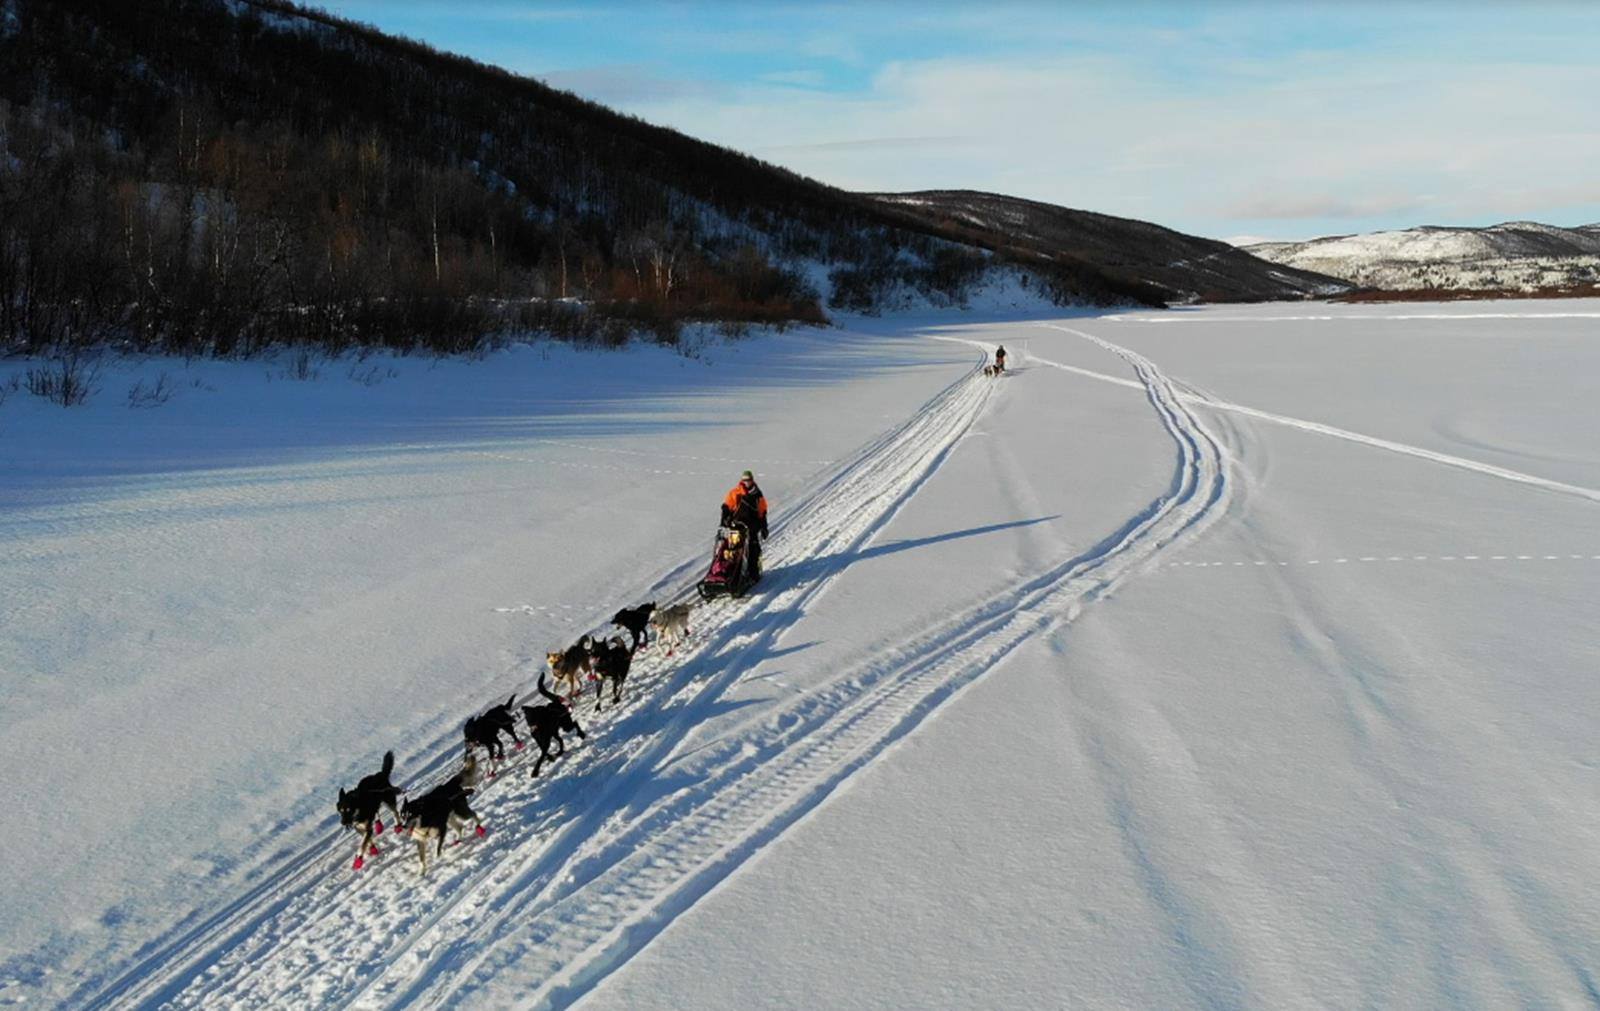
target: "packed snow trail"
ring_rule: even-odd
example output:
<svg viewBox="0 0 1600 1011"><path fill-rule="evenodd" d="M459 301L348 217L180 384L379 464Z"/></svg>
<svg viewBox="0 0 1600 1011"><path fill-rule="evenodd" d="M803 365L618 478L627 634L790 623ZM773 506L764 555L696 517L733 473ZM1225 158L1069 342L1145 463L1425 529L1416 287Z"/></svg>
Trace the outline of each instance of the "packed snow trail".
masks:
<svg viewBox="0 0 1600 1011"><path fill-rule="evenodd" d="M513 999L559 1008L576 1000L762 846L826 798L835 787L921 723L929 714L1031 637L1075 618L1084 606L1107 594L1176 540L1193 537L1225 512L1231 488L1219 444L1179 400L1169 381L1141 356L1090 337L1131 364L1178 452L1171 489L1090 549L874 656L819 692L695 755L686 789L647 810L592 858L603 868L578 886L522 903L482 931L473 957L447 976L402 994L432 1003L493 1004Z"/></svg>
<svg viewBox="0 0 1600 1011"><path fill-rule="evenodd" d="M1069 626L1033 637L718 883L577 1003L594 1010L648 1006L1030 1006L1043 994L1088 1007L1591 1006L1597 969L1593 773L1599 752L1581 714L1596 711L1595 652L1582 606L1600 586L1569 549L1596 545L1600 518L1589 501L1190 405L1234 458L1231 509L1200 538L1159 556L1163 577L1131 579ZM1086 512L1136 485L1150 498L1148 462L1160 457L1136 426L1144 402L1125 387L1087 381L1024 361L989 415L884 540L970 526L989 515L1065 517L1028 535L900 555L852 576L840 599L1051 558L1039 543L1083 529ZM1416 387L1421 426L1442 401L1464 424L1503 410L1496 389L1550 396L1510 375L1469 404L1434 382L1451 338L1356 359ZM1301 341L1282 341L1284 359L1230 359L1205 376L1236 399L1296 414L1294 382L1325 383L1325 364ZM1049 357L1122 376L1119 362L1064 333L1031 343ZM1317 565L1211 567L1206 582L1168 575L1171 558L1262 558L1318 560ZM1519 447L1594 462L1585 429L1547 427ZM1457 550L1545 547L1538 562L1464 562ZM1457 559L1435 566L1337 563L1359 544L1362 554ZM834 600L790 639L856 625ZM954 616L944 586L893 612ZM1337 415L1341 425L1395 437L1391 414ZM944 331L1025 348L1024 331L996 327ZM1561 381L1572 397L1596 351L1579 348ZM1199 336L1178 341L1191 364L1213 352ZM1327 335L1328 353L1345 364L1339 334ZM1137 347L1175 375L1168 354ZM1118 338L1126 329L1067 321Z"/></svg>
<svg viewBox="0 0 1600 1011"><path fill-rule="evenodd" d="M514 772L486 789L475 806L491 827L491 837L471 847L472 860L446 861L419 884L406 844L396 845L374 870L353 876L347 869L348 849L335 829L319 844L287 858L279 872L214 915L158 944L117 980L78 995L91 1006L287 1002L347 1002L362 994L389 963L436 940L430 928L442 922L446 935L456 931L455 906L465 903L464 917L507 889L521 890L532 879L557 875L595 837L603 824L650 786L687 727L715 713L718 696L745 670L738 657L776 638L848 564L853 549L871 538L938 465L982 410L992 388L969 380L982 363L977 364L905 422L858 452L774 522L768 577L755 600L696 610L696 645L663 673L658 662L640 661L629 681L624 707L587 726L591 738L532 786ZM459 724L451 724L409 765L407 784L412 794L447 776L459 754ZM785 587L783 568L805 558L839 559L813 578ZM718 656L722 669L713 677L700 677L695 660L704 655ZM573 781L592 775L606 785L594 796L572 789ZM696 573L706 557L698 550L677 571ZM523 695L530 693L537 669L522 671ZM748 627L738 620L749 609L766 619ZM520 859L519 872L507 877L507 868ZM507 849L515 859L494 862ZM580 722L592 723L581 705Z"/></svg>
<svg viewBox="0 0 1600 1011"><path fill-rule="evenodd" d="M1139 355L1113 348L1129 362L1178 452L1170 490L1098 544L841 673L826 689L732 729L691 754L678 753L686 731L714 715L723 695L848 565L852 550L868 542L929 476L977 417L995 386L968 375L824 481L775 526L768 581L757 601L696 611L698 644L666 671L653 658L636 666L623 708L592 722L590 739L531 785L515 764L478 799L492 835L453 853L419 881L408 843L397 844L371 871L355 876L345 868L346 846L328 839L330 853L298 853L288 868L217 916L146 957L129 973L94 995L90 1005L236 1005L290 1002L368 1006L528 998L559 1007L581 995L732 869L1028 637L1072 617L1178 538L1192 536L1222 513L1229 491L1221 451L1162 375ZM458 746L453 725L441 734L413 791L447 773ZM804 559L840 559L809 579L788 577ZM690 573L704 562L697 554L681 568Z"/></svg>
<svg viewBox="0 0 1600 1011"><path fill-rule="evenodd" d="M84 920L127 941L118 959L66 961L51 976L49 951L0 973L0 1003L35 989L62 1005L596 1006L834 1004L1024 1003L1050 992L1095 1006L1585 1004L1595 991L1593 745L1579 714L1594 711L1594 645L1583 636L1600 521L1589 498L1393 450L1211 406L1140 356L1092 335L1128 329L1067 320L1029 356L1029 321L937 333L1021 345L1014 378L963 380L973 419L949 439L907 433L951 402L926 399L970 359L925 349L902 357L934 369L892 384L902 425L775 501L798 524L772 542L788 553L753 600L702 608L679 666L642 653L620 708L594 721L587 696L576 714L592 735L531 784L525 752L479 798L491 835L455 848L421 880L409 841L351 874L352 839L329 829L333 776L298 777L300 803L246 846L212 845L247 869L213 878L212 901L171 930ZM1454 332L1392 350L1280 341L1290 359L1218 353L1200 337L1137 349L1239 400L1455 453L1463 431L1506 459L1562 461L1576 489L1600 466L1569 411L1540 409L1574 395L1595 354L1571 327L1571 338L1519 373L1443 388L1436 362L1460 340ZM455 564L497 582L472 605L508 631L499 659L450 665L450 684L399 732L364 729L358 750L401 753L400 785L423 789L459 760L459 718L533 682L541 649L628 604L683 588L707 565L697 511L644 564L580 571L559 586L503 578L508 560L449 548ZM905 437L930 453L889 504L875 503L878 451ZM1292 385L1325 386L1330 362L1382 380L1349 410ZM892 421L877 400L852 397L851 445ZM1373 412L1374 388L1418 390L1410 414ZM796 531L804 513L840 535L813 558ZM447 635L455 657L482 639L419 621L418 633ZM841 453L839 442L777 452L798 463ZM518 474L535 480L540 453L511 450ZM725 452L710 438L675 446L688 455ZM555 557L543 536L515 564ZM1190 464L1215 454L1220 486ZM516 525L501 523L488 551L502 551Z"/></svg>
<svg viewBox="0 0 1600 1011"><path fill-rule="evenodd" d="M1187 384L1180 384L1182 391L1176 395L1181 401L1368 446L1551 491L1600 502L1600 490L1571 484L1394 441L1371 436L1320 423L1273 413L1218 399ZM1047 359L1030 352L1029 358L1043 365L1097 380L1133 388L1139 385L1127 379ZM1057 324L1040 323L1041 327L1056 330L1086 339L1121 354L1129 353L1124 349L1079 330Z"/></svg>

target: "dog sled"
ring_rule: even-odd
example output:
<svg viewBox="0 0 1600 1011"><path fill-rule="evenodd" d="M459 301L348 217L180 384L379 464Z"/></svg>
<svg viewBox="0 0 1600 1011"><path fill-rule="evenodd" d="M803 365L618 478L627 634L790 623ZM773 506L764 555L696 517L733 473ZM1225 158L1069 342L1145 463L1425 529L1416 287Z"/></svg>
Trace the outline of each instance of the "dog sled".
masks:
<svg viewBox="0 0 1600 1011"><path fill-rule="evenodd" d="M705 576L697 585L700 596L707 601L724 596L739 598L760 579L758 565L752 555L753 534L742 524L720 526L715 539L712 563Z"/></svg>

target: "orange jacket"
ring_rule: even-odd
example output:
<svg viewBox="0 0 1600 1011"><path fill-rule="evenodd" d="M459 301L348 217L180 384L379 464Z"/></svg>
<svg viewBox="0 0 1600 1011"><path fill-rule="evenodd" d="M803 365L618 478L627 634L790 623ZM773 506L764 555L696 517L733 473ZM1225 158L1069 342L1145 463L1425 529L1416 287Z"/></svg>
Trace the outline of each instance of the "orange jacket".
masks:
<svg viewBox="0 0 1600 1011"><path fill-rule="evenodd" d="M747 493L741 484L736 484L725 497L724 505L730 515L737 515L743 498L748 494L754 494L756 501L756 508L758 516L764 521L767 516L767 505L764 495L760 491L759 486Z"/></svg>

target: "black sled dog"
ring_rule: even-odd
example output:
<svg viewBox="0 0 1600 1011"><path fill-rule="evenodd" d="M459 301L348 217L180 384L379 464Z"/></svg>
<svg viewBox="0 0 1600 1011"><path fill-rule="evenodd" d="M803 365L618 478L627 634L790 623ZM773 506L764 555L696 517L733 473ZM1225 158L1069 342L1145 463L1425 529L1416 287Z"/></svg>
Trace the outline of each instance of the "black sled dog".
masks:
<svg viewBox="0 0 1600 1011"><path fill-rule="evenodd" d="M509 734L519 750L523 744L516 732L512 708L515 698L514 692L506 703L493 707L482 714L468 719L463 730L465 746L469 754L474 746L486 748L491 761L490 777L494 775L494 764L504 760L505 753L500 734Z"/></svg>
<svg viewBox="0 0 1600 1011"><path fill-rule="evenodd" d="M381 807L386 805L394 816L394 825L399 826L399 790L391 784L390 778L394 765L394 754L390 751L385 754L381 770L361 779L352 791L340 789L337 805L343 827L362 831L362 839L352 866L355 871L361 870L367 855L377 855L379 851L372 839L383 832L383 824L379 817Z"/></svg>
<svg viewBox="0 0 1600 1011"><path fill-rule="evenodd" d="M447 781L415 800L407 799L402 805L400 816L403 830L410 832L417 845L422 875L428 870L427 850L430 842L435 842L436 860L442 856L446 836L451 827L456 827L459 833L468 821L474 823L477 836L485 835L486 831L480 819L470 807L468 802L476 783L476 759L469 753L462 771Z"/></svg>
<svg viewBox="0 0 1600 1011"><path fill-rule="evenodd" d="M596 684L596 712L602 708L603 691L607 681L611 682L614 705L619 704L621 690L630 670L633 654L622 642L619 636L606 641L596 641L591 648L592 671Z"/></svg>
<svg viewBox="0 0 1600 1011"><path fill-rule="evenodd" d="M581 739L586 737L585 733L572 717L571 712L563 698L546 687L542 671L538 683L538 692L549 701L539 707L523 705L522 710L527 723L530 736L541 751L532 772L532 777L537 777L544 762L564 755L565 745L562 735L564 731L575 732ZM552 743L557 747L553 754L551 747Z"/></svg>
<svg viewBox="0 0 1600 1011"><path fill-rule="evenodd" d="M650 621L651 615L657 605L652 601L633 608L620 609L613 618L611 622L629 632L633 638L630 652L636 652L641 648L648 646Z"/></svg>

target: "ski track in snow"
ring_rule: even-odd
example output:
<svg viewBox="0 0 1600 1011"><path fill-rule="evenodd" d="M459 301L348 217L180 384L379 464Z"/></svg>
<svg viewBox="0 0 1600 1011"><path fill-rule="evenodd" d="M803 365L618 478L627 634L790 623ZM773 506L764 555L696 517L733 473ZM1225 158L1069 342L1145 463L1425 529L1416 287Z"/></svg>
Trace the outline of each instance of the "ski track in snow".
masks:
<svg viewBox="0 0 1600 1011"><path fill-rule="evenodd" d="M1473 472L1593 501L1600 502L1600 490L1570 484L1424 448L1368 435L1320 423L1269 412L1217 399L1207 393L1181 383L1182 391L1176 395L1181 401L1336 438ZM1050 367L1102 381L1137 389L1141 384L1120 377L1045 359L1030 353L1028 358ZM1080 331L1054 324L1036 324L1044 328L1058 330L1101 342Z"/></svg>
<svg viewBox="0 0 1600 1011"><path fill-rule="evenodd" d="M1378 321L1496 319L1600 319L1600 312L1568 311L1538 312L1486 311L1454 313L1411 313L1326 315L1305 315L1189 316L1178 315L1158 317L1126 316L1107 316L1097 318L1107 322L1144 324L1227 323L1318 321L1351 322Z"/></svg>
<svg viewBox="0 0 1600 1011"><path fill-rule="evenodd" d="M1105 344L1125 357L1145 382L1153 405L1179 449L1171 490L1094 548L1016 586L1005 589L938 626L881 652L773 718L719 739L696 758L692 784L626 827L591 858L597 872L575 886L530 900L481 928L483 937L463 940L474 953L450 978L423 973L428 982L399 996L431 1003L492 1003L522 993L535 1005L563 1007L580 997L734 869L827 797L835 787L918 725L931 712L1033 635L1076 616L1083 605L1105 594L1176 538L1195 534L1224 511L1229 489L1216 440L1179 403L1170 385L1145 359Z"/></svg>
<svg viewBox="0 0 1600 1011"><path fill-rule="evenodd" d="M1042 365L1143 391L1177 450L1169 490L1092 548L982 599L839 672L829 683L742 721L726 717L743 703L726 697L890 521L970 431L997 386L969 372L906 421L819 477L812 490L775 525L767 580L752 600L719 603L696 610L694 641L669 665L654 651L636 662L623 705L596 717L586 697L574 711L591 735L536 780L526 778L527 754L518 755L477 797L490 836L460 845L419 879L413 843L400 840L359 875L348 870L354 839L331 829L229 904L149 942L131 965L84 983L70 1001L93 1007L498 1005L567 1006L585 995L715 886L1026 640L1069 621L1135 572L1162 569L1357 563L1600 560L1587 554L1368 555L1319 559L1170 560L1169 548L1189 542L1224 514L1233 491L1224 450L1191 409L1210 407L1596 501L1600 492L1219 400L1173 382L1142 355L1076 328L1042 323L1122 357L1138 378L1128 379L1027 355ZM452 772L459 755L458 727L452 723L406 769L413 795ZM663 601L687 598L704 558L696 552L656 584ZM506 613L587 610L579 605L524 605L495 609ZM690 748L683 743L691 732L715 719L718 734ZM543 661L530 658L515 672L529 688ZM982 341L938 337L986 350Z"/></svg>
<svg viewBox="0 0 1600 1011"><path fill-rule="evenodd" d="M1401 563L1501 561L1600 561L1600 554L1569 553L1561 554L1495 554L1483 553L1441 554L1370 555L1291 560L1250 558L1246 559L1168 562L1166 568L1195 568L1250 567L1362 563Z"/></svg>
<svg viewBox="0 0 1600 1011"><path fill-rule="evenodd" d="M595 719L586 698L575 710L591 736L537 780L528 780L524 753L481 792L475 805L491 834L451 851L421 880L410 841L398 842L362 874L348 871L353 839L334 830L228 906L154 941L116 978L91 981L73 999L91 1006L303 1006L386 1007L407 1004L566 1006L585 994L741 864L1030 637L1069 621L1132 574L1156 567L1158 552L1193 538L1223 514L1233 490L1220 444L1191 411L1186 397L1144 357L1089 334L1059 327L1124 358L1149 401L1177 450L1170 488L1097 545L870 656L820 688L723 729L707 743L685 749L687 733L741 704L724 698L920 488L967 433L996 387L972 371L823 480L775 526L767 581L754 599L697 609L694 644L670 667L653 654L636 664L623 705ZM441 732L407 781L413 794L453 771L460 743L454 724ZM666 578L681 582L704 562L697 553ZM531 682L540 663L529 659L520 673Z"/></svg>
<svg viewBox="0 0 1600 1011"><path fill-rule="evenodd" d="M1169 489L1100 543L874 654L825 685L684 750L686 733L740 704L723 697L847 567L853 553L883 529L969 431L997 386L968 374L815 487L775 528L767 580L757 598L696 610L696 642L669 668L653 653L636 664L623 705L596 719L586 698L575 710L590 736L535 782L525 777L526 752L483 788L475 803L491 834L453 850L419 879L412 842L398 841L364 873L349 872L353 838L332 830L222 910L151 942L121 975L88 983L74 998L89 1006L278 1006L517 1005L565 1006L579 999L721 880L1028 638L1069 620L1132 574L1156 566L1158 552L1195 536L1223 514L1232 491L1220 445L1150 360L1087 333L1061 328L1122 357L1177 448ZM412 794L452 773L459 751L458 727L449 726L406 780ZM680 581L703 563L697 554L668 577ZM540 661L526 661L522 676L532 681Z"/></svg>
<svg viewBox="0 0 1600 1011"><path fill-rule="evenodd" d="M598 836L605 820L654 779L685 730L719 711L718 697L745 667L748 654L774 640L848 563L848 556L883 526L956 443L987 400L989 388L962 377L905 423L866 447L775 523L767 592L750 602L696 611L697 646L665 674L651 657L636 664L621 714L591 722L590 738L530 789L507 788L503 778L481 794L477 807L492 833L473 848L494 853L511 848L551 878ZM93 980L75 995L91 1006L298 1003L348 1003L383 977L382 968L408 951L429 951L436 937L427 929L464 902L477 909L493 890L496 865L488 857L444 862L419 884L408 843L394 847L372 873L350 873L351 841L331 828L322 840L284 861L282 868L225 908L150 943L130 969L109 983ZM412 794L449 775L459 754L459 728L450 726L405 771ZM809 581L775 593L785 562L829 557L844 559ZM588 775L605 784L594 798L578 794L569 784ZM705 562L699 551L667 577L682 580ZM753 628L739 625L740 614L754 608L765 620ZM522 672L524 684L533 681L540 661L529 660ZM699 677L702 656L718 663L717 673ZM579 722L590 723L588 706L578 706ZM556 825L563 811L574 812L565 826ZM328 978L338 966L345 978Z"/></svg>

